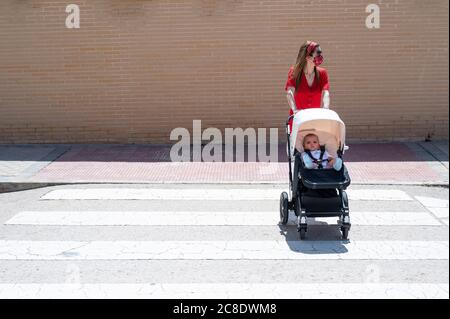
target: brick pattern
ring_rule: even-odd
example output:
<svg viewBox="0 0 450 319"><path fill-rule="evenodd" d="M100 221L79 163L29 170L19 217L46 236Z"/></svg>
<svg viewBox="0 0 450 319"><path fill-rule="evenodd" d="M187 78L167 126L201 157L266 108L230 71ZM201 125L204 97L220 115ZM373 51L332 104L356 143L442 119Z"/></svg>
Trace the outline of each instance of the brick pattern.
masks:
<svg viewBox="0 0 450 319"><path fill-rule="evenodd" d="M304 1L232 0L228 1L210 0L74 0L81 8L81 29L65 29L65 7L70 2L59 0L0 1L0 143L128 143L167 142L172 129L176 127L192 128L192 120L201 118L203 127L279 127L280 138L284 140L283 124L288 113L284 87L289 66L294 63L301 43L307 39L318 41L323 48L331 83L332 106L348 125L348 139L355 140L424 139L429 135L435 138L448 138L448 86L449 36L448 31L449 1L386 0L381 2L381 29L371 31L365 27L367 1L355 0Z"/></svg>

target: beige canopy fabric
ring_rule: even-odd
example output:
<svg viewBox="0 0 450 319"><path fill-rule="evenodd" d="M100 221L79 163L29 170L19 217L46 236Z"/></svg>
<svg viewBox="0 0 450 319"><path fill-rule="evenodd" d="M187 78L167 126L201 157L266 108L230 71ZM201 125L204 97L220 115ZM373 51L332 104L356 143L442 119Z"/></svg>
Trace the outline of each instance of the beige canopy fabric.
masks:
<svg viewBox="0 0 450 319"><path fill-rule="evenodd" d="M344 152L345 140L345 125L336 112L328 109L316 108L314 109L308 109L299 111L294 117L291 136L291 155L293 154L295 147L299 152L303 151L302 143L305 136L312 133L318 136L320 144L325 146L326 149L331 156L335 157L339 148Z"/></svg>

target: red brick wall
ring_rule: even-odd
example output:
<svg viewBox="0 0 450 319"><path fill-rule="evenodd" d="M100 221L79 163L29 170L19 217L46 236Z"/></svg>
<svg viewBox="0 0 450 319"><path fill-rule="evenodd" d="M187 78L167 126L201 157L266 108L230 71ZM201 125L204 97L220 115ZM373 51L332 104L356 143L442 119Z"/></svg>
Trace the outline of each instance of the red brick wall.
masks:
<svg viewBox="0 0 450 319"><path fill-rule="evenodd" d="M53 143L114 142L128 143L167 142L172 129L179 126L191 128L193 119L201 119L203 127L280 127L280 138L284 137L283 126L288 110L284 89L288 68L295 60L300 44L308 38L321 43L330 77L332 106L347 123L349 139L423 139L430 133L435 138L448 138L448 91L449 57L448 32L449 4L447 0L381 0L381 28L368 30L365 25L367 14L364 9L371 1L351 0L326 1L262 0L94 0L1 0L0 5L0 143L49 142ZM71 3L79 4L81 11L81 29L67 29L65 7Z"/></svg>

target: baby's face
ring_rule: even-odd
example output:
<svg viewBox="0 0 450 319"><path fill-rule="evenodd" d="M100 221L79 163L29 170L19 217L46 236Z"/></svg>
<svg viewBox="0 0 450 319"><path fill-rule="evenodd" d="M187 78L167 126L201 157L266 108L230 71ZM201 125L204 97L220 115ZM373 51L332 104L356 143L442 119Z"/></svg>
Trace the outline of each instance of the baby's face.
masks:
<svg viewBox="0 0 450 319"><path fill-rule="evenodd" d="M304 139L304 148L305 150L314 151L320 149L320 146L318 138L315 136L310 136Z"/></svg>

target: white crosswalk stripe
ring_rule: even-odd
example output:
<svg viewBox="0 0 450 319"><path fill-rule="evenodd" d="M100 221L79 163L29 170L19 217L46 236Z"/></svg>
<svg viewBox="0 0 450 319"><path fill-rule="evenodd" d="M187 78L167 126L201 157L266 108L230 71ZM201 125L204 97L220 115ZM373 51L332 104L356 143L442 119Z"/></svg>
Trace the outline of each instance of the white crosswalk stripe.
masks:
<svg viewBox="0 0 450 319"><path fill-rule="evenodd" d="M430 197L420 196L415 196L416 199L431 212L437 217L443 219L443 222L447 224L448 226L449 210L449 200L444 200Z"/></svg>
<svg viewBox="0 0 450 319"><path fill-rule="evenodd" d="M0 237L0 298L215 298L219 299L232 298L295 298L449 298L448 276L438 275L439 270L448 269L449 243L443 230L448 228L448 201L421 196L411 196L405 191L396 189L356 188L347 191L351 204L358 202L360 211L350 209L352 228L360 226L369 233L353 237L350 230L350 240L314 240L300 241L295 229L296 217L291 212L288 227L278 226L279 221L278 202L282 190L270 186L241 188L233 186L209 187L203 185L196 188L158 186L154 188L100 187L75 188L61 187L45 193L37 202L39 207L29 206L2 221L0 226L9 229L8 235ZM224 282L179 282L176 278L171 282L153 282L130 280L126 273L120 273L121 280L109 282L98 280L86 283L79 277L80 284L38 280L30 273L30 280L10 283L6 276L2 277L2 263L44 263L45 268L60 262L79 269L83 263L142 263L146 262L163 263L181 262L196 265L206 261L219 263L232 262L229 270L240 272L240 265L246 262L273 265L278 262L309 263L309 269L322 266L324 262L332 262L335 268L347 271L342 263L369 263L366 269L360 264L356 268L359 272L336 278L331 282L318 278L317 282L292 282L276 282L267 276L265 282L258 282L257 275L247 282L240 282L249 269L245 270L237 279ZM189 230L207 229L214 236L217 229L224 229L222 237L198 237L188 240L174 231L184 226ZM128 229L162 233L165 226L172 226L173 237L144 237L128 233ZM427 265L432 265L435 272L427 274L429 282L408 273L408 267L421 267L427 272ZM312 227L319 225L336 225L337 217L329 218L309 218L308 224ZM397 209L372 211L366 209L376 202L384 203L375 207L390 207L390 203L397 205ZM220 207L209 210L198 203L207 200L210 208L212 201L224 201ZM402 271L392 272L389 266L377 268L380 263L392 265L399 262L403 263ZM411 235L424 230L439 230L436 236L423 237ZM37 226L38 240L28 240L26 230ZM271 226L255 240L255 226ZM377 234L379 227L390 230L378 241ZM399 282L392 279L404 270L407 274ZM71 233L61 241L57 235L70 229ZM114 229L121 230L121 236L107 237ZM165 209L160 203L171 202L171 209ZM116 209L114 200L126 200ZM114 204L102 209L102 200ZM286 234L290 231L297 235L294 240ZM15 229L22 231L25 235L13 235ZM401 228L409 232L394 236ZM371 277L370 269L380 272ZM76 200L81 201L68 203L63 200ZM239 241L234 235L239 231ZM320 236L321 227L316 227ZM390 276L385 276L384 272L390 272ZM190 206L190 200L197 204ZM102 233L105 228L111 231Z"/></svg>
<svg viewBox="0 0 450 319"><path fill-rule="evenodd" d="M449 208L449 200L445 200L436 198L421 196L415 196L416 199L420 202L426 207L441 208Z"/></svg>
<svg viewBox="0 0 450 319"><path fill-rule="evenodd" d="M19 213L6 222L7 225L48 225L71 226L79 225L86 226L129 226L133 225L154 226L183 226L211 226L215 225L238 226L251 226L278 225L279 219L277 212L250 212L228 211L224 212L196 211L176 211L172 212L150 211L66 211L25 211ZM352 212L352 225L369 225L373 226L392 225L430 226L441 225L439 221L427 212ZM325 222L331 224L336 223L336 217L331 218L318 218L309 220L311 225ZM291 212L289 224L296 225L295 215Z"/></svg>
<svg viewBox="0 0 450 319"><path fill-rule="evenodd" d="M168 189L156 188L152 189L114 188L98 188L94 189L60 189L51 191L40 198L44 200L210 200L275 200L279 198L281 191L277 189L263 189L259 188L251 189L233 189L229 188L219 189L206 188L190 189ZM414 199L401 190L368 190L348 190L348 195L350 200L369 200L410 201Z"/></svg>
<svg viewBox="0 0 450 319"><path fill-rule="evenodd" d="M172 260L177 259L195 260L208 259L258 260L303 259L369 259L400 260L449 259L449 244L445 241L430 241L426 242L418 241L353 241L346 243L335 241L316 241L312 242L304 241L185 241L95 241L91 242L27 241L0 241L0 260L102 260L107 259L116 260L125 259L129 260L156 259Z"/></svg>
<svg viewBox="0 0 450 319"><path fill-rule="evenodd" d="M210 284L197 284L192 284L0 284L0 298L14 298L59 299L82 298L109 299L145 298L166 299L226 299L231 297L237 299L264 299L268 298L299 299L306 298L310 299L323 298L339 299L358 298L366 299L407 298L416 298L443 299L449 297L449 284L400 284L396 283L386 284L375 283L347 284L342 283L334 284L288 284L284 283L268 284L218 283Z"/></svg>

